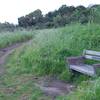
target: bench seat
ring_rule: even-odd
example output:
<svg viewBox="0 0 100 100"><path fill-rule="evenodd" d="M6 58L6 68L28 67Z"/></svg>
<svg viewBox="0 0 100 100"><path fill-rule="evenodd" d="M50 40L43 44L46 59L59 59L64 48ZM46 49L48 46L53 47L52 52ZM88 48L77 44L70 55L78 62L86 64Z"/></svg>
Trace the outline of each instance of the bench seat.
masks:
<svg viewBox="0 0 100 100"><path fill-rule="evenodd" d="M95 70L93 66L84 64L85 65L70 65L70 69L77 71L81 73L86 74L90 76L95 76L96 75Z"/></svg>

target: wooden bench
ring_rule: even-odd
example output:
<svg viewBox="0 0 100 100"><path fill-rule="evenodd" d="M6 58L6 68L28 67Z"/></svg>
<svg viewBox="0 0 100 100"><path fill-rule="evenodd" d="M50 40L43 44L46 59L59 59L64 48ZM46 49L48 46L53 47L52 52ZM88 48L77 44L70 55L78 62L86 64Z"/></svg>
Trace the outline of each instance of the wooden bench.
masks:
<svg viewBox="0 0 100 100"><path fill-rule="evenodd" d="M85 61L84 63L85 59L88 59L100 61L100 52L89 50L84 50L83 53L83 55L78 57L68 57L67 59L68 65L70 70L79 72L90 76L96 76L97 74L97 70L100 70L99 68L100 66L100 62L99 64L95 64L91 65L85 64Z"/></svg>

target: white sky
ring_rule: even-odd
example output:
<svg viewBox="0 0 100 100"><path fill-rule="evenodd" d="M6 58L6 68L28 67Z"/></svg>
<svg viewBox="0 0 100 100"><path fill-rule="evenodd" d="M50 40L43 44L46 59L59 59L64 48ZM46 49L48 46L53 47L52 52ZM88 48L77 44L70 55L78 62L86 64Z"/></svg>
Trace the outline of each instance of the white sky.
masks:
<svg viewBox="0 0 100 100"><path fill-rule="evenodd" d="M59 8L61 5L65 4L69 6L72 5L76 6L78 5L82 5L87 6L91 4L100 4L100 0L0 0L0 22L4 22L6 21L11 23L15 23L16 24L17 22L17 18L21 16L25 15L37 9L41 9L41 10L43 13L44 14L50 11L52 11Z"/></svg>

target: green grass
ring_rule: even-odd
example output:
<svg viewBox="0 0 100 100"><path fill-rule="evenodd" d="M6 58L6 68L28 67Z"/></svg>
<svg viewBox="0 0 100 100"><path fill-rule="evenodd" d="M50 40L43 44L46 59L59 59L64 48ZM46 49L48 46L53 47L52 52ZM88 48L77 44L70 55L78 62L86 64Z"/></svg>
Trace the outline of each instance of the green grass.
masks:
<svg viewBox="0 0 100 100"><path fill-rule="evenodd" d="M100 26L96 24L90 24L84 25L76 24L74 25L70 25L63 28L55 29L47 29L35 31L39 34L35 34L34 38L33 39L32 44L24 46L15 50L11 56L10 54L10 56L7 62L8 62L6 67L7 69L7 76L4 77L4 82L6 78L7 80L5 86L10 86L8 85L14 83L15 86L16 84L16 80L18 80L14 77L18 77L18 79L25 74L26 75L32 75L36 76L47 75L55 75L59 78L63 80L72 81L71 77L71 73L69 72L67 64L65 66L65 58L67 57L81 55L83 51L83 49L88 49L100 51ZM94 96L94 98L98 97L98 95L92 93L90 88L94 86L94 91L97 92L99 88L97 87L96 89L95 84L91 84L91 86L87 86L87 89L79 89L74 93L70 95L74 98L74 94L78 99L75 100L89 100L91 99L81 99L81 97L84 97L85 98L84 95L88 95L87 96L86 98L90 98L88 97L89 93L91 92L90 96ZM85 80L89 79L89 78L83 75L79 75L81 76L76 76L73 80L74 83L79 83ZM33 83L29 81L31 83L26 84L25 87L29 91L28 87L32 86ZM20 97L20 91L18 95L17 94L17 93L12 94L11 97L15 95L17 95L16 100ZM59 97L58 100L66 100L66 96L62 97ZM45 97L42 95L38 94L37 96L38 92L36 92L36 97ZM33 94L34 97L35 93L32 91L31 90L31 95L29 95L30 98ZM69 95L68 100L73 100ZM20 90L23 91L25 89L20 87ZM98 85L100 81L96 81L93 83L97 82ZM95 100L100 100L98 99L92 99ZM82 90L82 92L79 91ZM84 87L86 86L81 86ZM23 94L22 92L21 95ZM86 94L85 92L86 90ZM79 95L79 99L78 97Z"/></svg>
<svg viewBox="0 0 100 100"><path fill-rule="evenodd" d="M16 32L11 32L1 33L0 36L0 48L3 48L16 43L25 41L31 39L35 33L34 33L31 31L14 31Z"/></svg>
<svg viewBox="0 0 100 100"><path fill-rule="evenodd" d="M93 81L86 81L81 83L80 86L78 86L77 90L76 90L68 95L66 96L62 96L57 98L56 100L100 100L100 78L97 79Z"/></svg>
<svg viewBox="0 0 100 100"><path fill-rule="evenodd" d="M15 72L19 74L24 73L33 73L37 75L54 75L52 74L59 76L60 78L64 78L70 80L70 75L69 71L65 67L65 58L71 56L81 55L83 51L83 49L99 50L100 48L100 30L99 25L83 25L77 24L75 25L67 26L64 28L57 29L43 30L38 31L38 33L35 37L32 44L28 46L16 51L14 55L12 57L13 60L10 60L9 65L11 66L10 69L14 69L13 73L15 73ZM16 67L13 67L14 66Z"/></svg>
<svg viewBox="0 0 100 100"><path fill-rule="evenodd" d="M25 100L23 99L27 98L27 100L51 100L50 97L46 96L44 96L43 92L38 88L34 85L34 81L33 78L35 77L30 74L24 74L20 76L20 77L15 74L16 75L12 75L14 76L8 74L8 75L3 76L3 77L0 81L1 82L3 82L2 84L0 83L0 100Z"/></svg>

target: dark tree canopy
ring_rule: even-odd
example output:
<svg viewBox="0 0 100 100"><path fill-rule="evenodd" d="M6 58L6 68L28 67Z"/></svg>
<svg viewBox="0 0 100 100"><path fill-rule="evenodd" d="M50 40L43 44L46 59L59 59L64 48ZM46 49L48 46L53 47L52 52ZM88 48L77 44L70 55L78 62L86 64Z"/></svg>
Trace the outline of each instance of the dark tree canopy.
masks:
<svg viewBox="0 0 100 100"><path fill-rule="evenodd" d="M91 7L87 7L87 8L81 5L76 7L72 6L70 6L62 5L59 9L51 12L49 12L45 15L43 15L41 10L38 9L33 12L30 13L25 16L23 16L19 18L18 19L19 26L27 28L25 27L27 27L31 26L41 28L46 28L57 27L66 26L64 25L72 23L75 22L73 23L77 22L83 24L90 22L98 22L98 18L100 18L100 14L99 13L100 9L100 5L92 5Z"/></svg>

